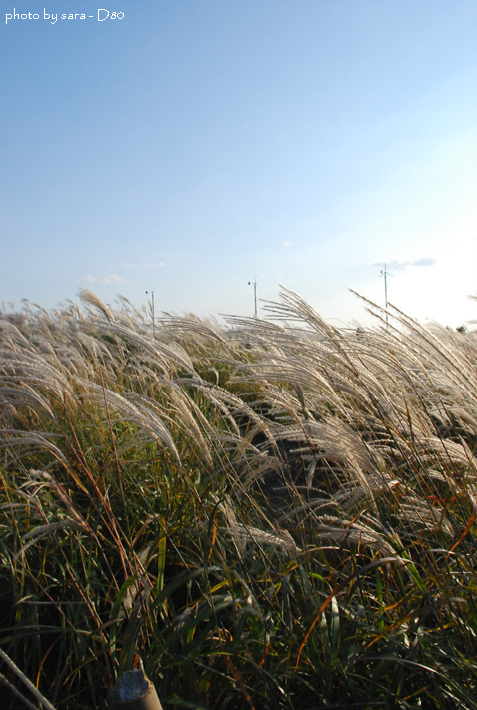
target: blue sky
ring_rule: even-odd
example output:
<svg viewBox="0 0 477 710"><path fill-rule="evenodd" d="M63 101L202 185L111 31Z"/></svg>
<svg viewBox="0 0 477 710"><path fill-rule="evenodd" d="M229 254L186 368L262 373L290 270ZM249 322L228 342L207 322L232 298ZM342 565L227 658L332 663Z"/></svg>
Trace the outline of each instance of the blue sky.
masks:
<svg viewBox="0 0 477 710"><path fill-rule="evenodd" d="M303 296L332 323L368 322L362 304L348 291L349 287L383 304L382 262L387 261L389 300L420 319L432 318L454 327L477 316L477 306L466 298L477 291L477 5L471 0L123 0L101 2L60 0L1 0L1 222L0 303L28 299L48 308L76 295L80 287L89 288L111 305L119 292L138 305L146 302L145 290L155 290L157 310L213 315L253 313L253 290L247 284L257 278L259 298L276 300L280 282ZM97 9L104 4L111 16L99 23ZM124 12L123 19L110 19L113 12Z"/></svg>

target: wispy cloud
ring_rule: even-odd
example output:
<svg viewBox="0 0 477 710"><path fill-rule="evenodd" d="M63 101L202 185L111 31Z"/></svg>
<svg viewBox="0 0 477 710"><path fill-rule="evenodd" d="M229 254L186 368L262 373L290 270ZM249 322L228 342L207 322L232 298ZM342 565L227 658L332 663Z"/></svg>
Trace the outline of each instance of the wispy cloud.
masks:
<svg viewBox="0 0 477 710"><path fill-rule="evenodd" d="M102 278L94 277L88 274L85 278L86 281L90 283L107 284L113 284L113 283L125 285L127 281L121 277L115 274L111 274Z"/></svg>
<svg viewBox="0 0 477 710"><path fill-rule="evenodd" d="M150 269L165 268L166 264L161 261L157 262L144 262L139 264L135 264L128 262L124 262L121 266L124 268L128 268L134 270L143 270Z"/></svg>
<svg viewBox="0 0 477 710"><path fill-rule="evenodd" d="M436 259L429 257L425 257L412 260L407 259L391 258L381 261L372 262L372 264L370 265L384 267L391 269L399 269L403 270L410 266L425 267L432 266L437 263Z"/></svg>
<svg viewBox="0 0 477 710"><path fill-rule="evenodd" d="M283 246L288 247L293 245L293 243L294 242L290 241L285 240L284 242L283 240Z"/></svg>
<svg viewBox="0 0 477 710"><path fill-rule="evenodd" d="M413 261L410 265L415 266L431 266L438 262L437 261L437 260L433 258L427 257Z"/></svg>

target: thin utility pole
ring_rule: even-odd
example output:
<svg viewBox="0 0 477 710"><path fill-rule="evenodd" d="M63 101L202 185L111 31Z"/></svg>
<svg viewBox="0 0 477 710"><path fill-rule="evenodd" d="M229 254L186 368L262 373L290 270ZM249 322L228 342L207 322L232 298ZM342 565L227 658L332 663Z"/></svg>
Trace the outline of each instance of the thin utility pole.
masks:
<svg viewBox="0 0 477 710"><path fill-rule="evenodd" d="M154 295L154 291L151 291L152 309L152 314L153 334L153 338L155 338L155 310ZM150 292L146 291L146 295L147 294Z"/></svg>
<svg viewBox="0 0 477 710"><path fill-rule="evenodd" d="M384 265L384 270L385 271L381 270L381 276L384 276L385 296L386 323L388 329L388 305L387 284L387 277L388 275L392 276L393 275L388 273L386 267L386 262Z"/></svg>
<svg viewBox="0 0 477 710"><path fill-rule="evenodd" d="M256 319L257 317L257 285L256 276L253 284L254 288L254 315ZM248 282L248 285L251 285L251 282Z"/></svg>

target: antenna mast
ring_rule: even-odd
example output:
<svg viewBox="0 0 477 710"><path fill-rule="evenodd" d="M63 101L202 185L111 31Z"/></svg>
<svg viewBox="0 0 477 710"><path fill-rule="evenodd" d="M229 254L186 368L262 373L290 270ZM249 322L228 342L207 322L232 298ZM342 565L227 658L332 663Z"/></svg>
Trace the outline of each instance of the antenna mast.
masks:
<svg viewBox="0 0 477 710"><path fill-rule="evenodd" d="M154 293L154 289L152 292L151 290L152 310L152 316L153 334L153 338L155 338L155 312ZM146 291L146 295L150 292Z"/></svg>
<svg viewBox="0 0 477 710"><path fill-rule="evenodd" d="M257 317L257 285L256 276L253 284L254 288L254 315L256 319ZM248 282L248 285L251 285L251 282Z"/></svg>
<svg viewBox="0 0 477 710"><path fill-rule="evenodd" d="M385 299L386 321L386 326L388 329L388 306L387 285L387 277L388 275L392 276L393 275L388 273L386 267L386 262L384 265L384 270L385 271L381 270L381 276L384 276L385 295Z"/></svg>

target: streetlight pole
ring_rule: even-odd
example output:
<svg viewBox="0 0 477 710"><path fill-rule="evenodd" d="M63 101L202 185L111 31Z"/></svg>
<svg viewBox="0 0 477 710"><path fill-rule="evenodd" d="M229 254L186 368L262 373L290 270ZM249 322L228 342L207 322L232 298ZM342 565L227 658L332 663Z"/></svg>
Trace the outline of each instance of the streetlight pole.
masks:
<svg viewBox="0 0 477 710"><path fill-rule="evenodd" d="M387 285L387 277L388 275L393 276L390 274L388 274L386 267L386 262L384 265L384 271L381 270L381 276L384 276L385 295L385 299L386 321L386 325L388 329L388 306Z"/></svg>
<svg viewBox="0 0 477 710"><path fill-rule="evenodd" d="M254 315L256 319L257 317L257 287L256 276L253 284L254 290ZM251 285L251 282L248 282L248 285Z"/></svg>
<svg viewBox="0 0 477 710"><path fill-rule="evenodd" d="M152 314L153 334L153 338L155 338L155 310L154 295L154 291L151 291L152 309ZM150 292L146 291L146 295L147 294Z"/></svg>

